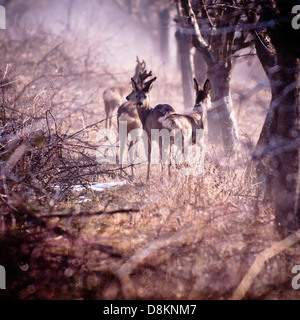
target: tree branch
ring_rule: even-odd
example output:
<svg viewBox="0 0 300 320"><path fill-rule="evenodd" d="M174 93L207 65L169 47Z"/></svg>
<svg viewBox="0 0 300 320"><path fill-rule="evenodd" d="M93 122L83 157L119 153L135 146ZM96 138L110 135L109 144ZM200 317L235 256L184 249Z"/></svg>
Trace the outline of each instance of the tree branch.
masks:
<svg viewBox="0 0 300 320"><path fill-rule="evenodd" d="M211 48L207 43L203 37L200 30L196 17L191 5L190 0L180 0L180 4L183 10L184 17L187 25L191 30L192 37L192 41L195 48L201 52L208 66L213 67L214 63L215 65L215 60L213 56Z"/></svg>
<svg viewBox="0 0 300 320"><path fill-rule="evenodd" d="M265 262L266 262L283 251L287 249L299 241L300 241L300 229L295 232L283 240L276 243L270 247L266 249L257 255L254 262L248 271L231 297L230 300L238 300L243 299L250 288L257 275L260 273L264 266Z"/></svg>

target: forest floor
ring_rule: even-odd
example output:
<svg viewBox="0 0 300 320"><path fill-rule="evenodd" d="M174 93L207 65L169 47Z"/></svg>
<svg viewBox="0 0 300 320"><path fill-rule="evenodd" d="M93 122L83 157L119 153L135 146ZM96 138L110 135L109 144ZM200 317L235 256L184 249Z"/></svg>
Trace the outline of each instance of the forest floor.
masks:
<svg viewBox="0 0 300 320"><path fill-rule="evenodd" d="M152 165L150 182L146 182L146 165L135 166L135 179L128 179L129 168L107 180L98 175L97 181L127 181L121 186L117 186L101 191L91 190L88 186L80 191L72 191L68 196L53 206L29 200L18 204L15 214L16 223L1 241L1 247L6 253L2 264L9 267L8 278L9 288L4 294L7 298L28 299L220 299L230 298L260 252L282 239L275 231L273 209L270 203L263 198L263 190L260 185L254 182L254 172L249 171L251 146L254 142L244 133L242 150L232 157L220 157L216 149L207 147L203 174L199 176L186 175L174 167L170 178L165 174L161 180L159 165ZM291 287L292 267L300 261L300 244L296 244L267 261L243 298L248 299L299 299L299 292ZM250 121L249 128L255 121L243 116L244 110L236 109L239 124ZM249 104L246 112L252 112ZM257 109L253 114L258 115Z"/></svg>

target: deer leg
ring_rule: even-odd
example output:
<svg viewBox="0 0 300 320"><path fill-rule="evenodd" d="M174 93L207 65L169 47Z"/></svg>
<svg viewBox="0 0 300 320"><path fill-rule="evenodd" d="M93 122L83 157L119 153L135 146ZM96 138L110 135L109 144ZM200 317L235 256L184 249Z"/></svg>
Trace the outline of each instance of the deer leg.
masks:
<svg viewBox="0 0 300 320"><path fill-rule="evenodd" d="M149 181L150 175L150 170L151 154L151 140L150 142L148 138L148 160L147 175L147 181Z"/></svg>
<svg viewBox="0 0 300 320"><path fill-rule="evenodd" d="M130 159L131 174L131 178L134 178L134 168L133 159L130 155L130 157L129 161ZM135 143L134 141L130 141L129 148L130 151L131 149L131 148Z"/></svg>
<svg viewBox="0 0 300 320"><path fill-rule="evenodd" d="M171 152L172 144L170 140L169 153L170 151L170 157L168 165L168 174L170 178L171 175L171 157L172 153Z"/></svg>
<svg viewBox="0 0 300 320"><path fill-rule="evenodd" d="M106 129L108 129L108 125L109 113L110 107L109 102L105 101L104 100L105 112L106 116L105 125Z"/></svg>
<svg viewBox="0 0 300 320"><path fill-rule="evenodd" d="M159 143L159 150L160 160L161 170L160 175L160 179L162 182L164 172L164 168L162 148L162 138L160 138Z"/></svg>

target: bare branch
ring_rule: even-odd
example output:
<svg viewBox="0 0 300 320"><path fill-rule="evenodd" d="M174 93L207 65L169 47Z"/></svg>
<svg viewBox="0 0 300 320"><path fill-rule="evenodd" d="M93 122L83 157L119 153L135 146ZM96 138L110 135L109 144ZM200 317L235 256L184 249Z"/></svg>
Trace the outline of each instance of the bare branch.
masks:
<svg viewBox="0 0 300 320"><path fill-rule="evenodd" d="M253 282L257 276L263 268L265 263L266 262L283 251L287 249L292 246L300 240L300 229L287 237L283 240L276 243L270 247L266 249L259 254L258 254L250 268L229 300L239 300L243 299L250 288Z"/></svg>

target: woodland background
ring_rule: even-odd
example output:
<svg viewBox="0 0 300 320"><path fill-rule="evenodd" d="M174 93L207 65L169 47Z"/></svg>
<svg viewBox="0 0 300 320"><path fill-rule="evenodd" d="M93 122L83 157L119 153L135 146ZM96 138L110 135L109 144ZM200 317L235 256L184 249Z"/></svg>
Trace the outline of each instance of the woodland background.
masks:
<svg viewBox="0 0 300 320"><path fill-rule="evenodd" d="M7 299L230 299L299 299L299 292L291 287L293 265L300 264L299 238L300 213L299 182L299 59L300 55L299 32L291 27L291 8L300 1L197 0L159 1L138 0L82 1L7 0L0 2L6 9L6 30L0 30L0 249L0 264L7 269L7 290L0 290L1 297ZM148 69L158 78L151 94L151 104L168 103L181 113L190 111L194 102L192 80L194 76L202 83L208 77L212 84L211 101L221 101L218 107L206 113L206 150L204 175L187 177L174 167L171 176L160 180L159 169L155 167L149 183L145 182L146 165L137 165L135 180L128 179L129 169L114 165L101 165L96 162L97 133L104 128L105 118L102 92L110 86L130 84L137 58L145 61ZM95 192L90 183L120 182L124 184Z"/></svg>

